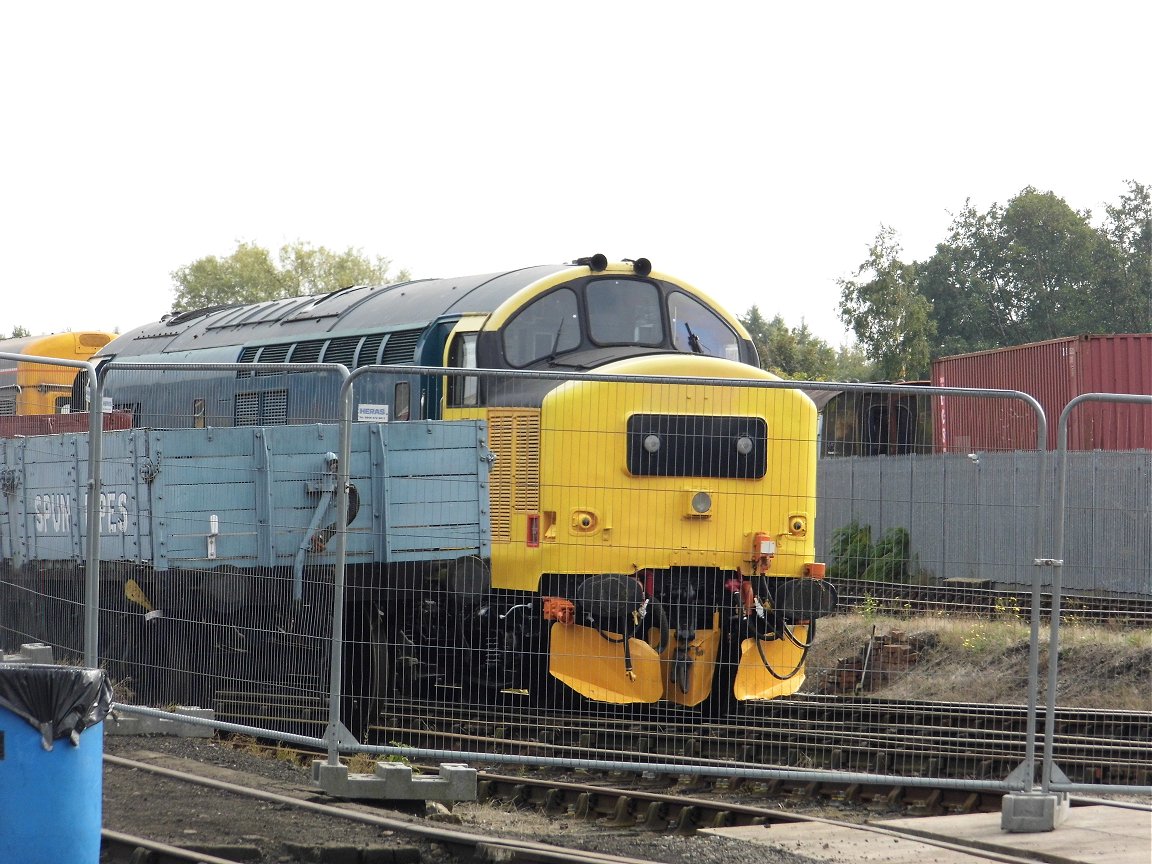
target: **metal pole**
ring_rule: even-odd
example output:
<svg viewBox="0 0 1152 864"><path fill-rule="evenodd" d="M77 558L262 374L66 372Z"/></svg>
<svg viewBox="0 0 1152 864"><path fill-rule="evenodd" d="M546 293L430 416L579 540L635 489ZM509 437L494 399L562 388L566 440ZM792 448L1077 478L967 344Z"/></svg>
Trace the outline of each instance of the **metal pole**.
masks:
<svg viewBox="0 0 1152 864"><path fill-rule="evenodd" d="M1042 791L1046 793L1051 789L1054 774L1053 753L1055 702L1058 679L1058 666L1064 544L1064 525L1066 500L1067 450L1067 428L1070 414L1080 404L1089 401L1146 404L1152 405L1152 396L1133 394L1099 393L1086 393L1073 398L1065 407L1060 415L1057 434L1058 476L1055 515L1054 557L1048 561L1054 568L1049 646L1045 729L1041 784Z"/></svg>
<svg viewBox="0 0 1152 864"><path fill-rule="evenodd" d="M1033 567L1028 677L1025 757L1019 772L1022 777L1021 788L1029 791L1034 784L1039 668L1041 573L1039 565ZM1034 554L1038 556L1042 547L1044 526L1042 505L1045 483L1047 452L1047 423L1045 414L1038 401L1029 396L1026 401L1031 404L1037 419L1037 440L1038 460L1035 505L1035 519L1033 541ZM1034 557L1034 564L1039 564L1039 559Z"/></svg>
<svg viewBox="0 0 1152 864"><path fill-rule="evenodd" d="M350 473L352 417L352 377L345 368L339 392L340 428L338 463L335 473L337 504L337 540L335 552L329 697L329 720L326 734L328 765L339 765L339 746L343 730L340 718L340 703L342 691L344 628L344 612L346 588L346 570L348 495Z"/></svg>
<svg viewBox="0 0 1152 864"><path fill-rule="evenodd" d="M89 385L89 392L94 395L89 405L89 471L87 513L87 551L85 577L85 606L84 643L85 665L89 668L98 668L99 660L100 557L100 534L102 474L103 399L95 366L90 363L85 363Z"/></svg>
<svg viewBox="0 0 1152 864"><path fill-rule="evenodd" d="M89 406L89 450L88 457L89 475L87 483L85 579L84 638L84 655L86 667L93 668L98 666L98 640L100 521L99 492L102 487L101 470L103 419L103 401L97 397L98 382L95 365L90 362L4 352L0 352L0 359L29 363L72 368L86 372L93 399Z"/></svg>

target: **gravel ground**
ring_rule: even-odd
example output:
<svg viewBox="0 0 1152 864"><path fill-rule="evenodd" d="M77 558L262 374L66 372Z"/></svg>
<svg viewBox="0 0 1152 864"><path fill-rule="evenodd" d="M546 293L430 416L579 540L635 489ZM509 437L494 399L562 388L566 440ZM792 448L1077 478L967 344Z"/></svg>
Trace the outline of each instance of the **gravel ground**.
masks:
<svg viewBox="0 0 1152 864"><path fill-rule="evenodd" d="M388 849L395 861L443 864L459 860L450 849L404 834L344 821L338 823L275 804L232 806L210 790L143 772L130 772L106 767L104 774L104 827L205 850L226 846L261 849L260 864L320 861L334 849L363 848ZM808 864L813 860L781 850L708 835L686 837L607 827L605 820L586 821L568 817L550 818L538 812L492 803L460 803L449 812L421 810L418 814L394 810L379 814L424 825L431 821L443 827L445 822L457 830L492 837L512 837L669 864ZM289 761L268 758L200 738L106 736L104 753L204 774L224 780L296 796L314 796L307 770Z"/></svg>

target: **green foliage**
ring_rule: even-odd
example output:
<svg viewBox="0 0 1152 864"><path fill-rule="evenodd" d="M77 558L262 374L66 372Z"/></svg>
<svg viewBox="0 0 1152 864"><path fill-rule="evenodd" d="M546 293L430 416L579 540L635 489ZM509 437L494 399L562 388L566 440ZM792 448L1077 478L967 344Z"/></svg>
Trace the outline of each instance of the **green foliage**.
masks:
<svg viewBox="0 0 1152 864"><path fill-rule="evenodd" d="M1093 226L1090 211L1076 212L1054 193L1026 187L1006 203L981 212L968 201L953 219L948 235L926 262L902 262L895 231L883 225L855 279L841 279L841 317L886 377L891 380L924 377L931 358L1088 333L1144 332L1152 328L1152 204L1149 187L1131 180L1117 205L1106 205L1103 224Z"/></svg>
<svg viewBox="0 0 1152 864"><path fill-rule="evenodd" d="M888 380L910 380L927 377L931 361L931 347L937 328L931 317L932 306L917 288L917 265L903 263L899 257L901 249L893 228L882 227L869 251L869 257L856 271L856 279L840 279L841 297L840 317L877 365L881 377Z"/></svg>
<svg viewBox="0 0 1152 864"><path fill-rule="evenodd" d="M1102 230L1108 244L1101 291L1102 301L1110 307L1098 310L1105 332L1121 332L1134 329L1142 331L1152 329L1152 195L1149 187L1133 181L1128 181L1128 193L1122 196L1118 205L1105 207L1106 217Z"/></svg>
<svg viewBox="0 0 1152 864"><path fill-rule="evenodd" d="M873 552L870 526L860 524L855 520L833 532L830 555L831 561L827 569L827 577L831 580L842 578L860 579L871 563Z"/></svg>
<svg viewBox="0 0 1152 864"><path fill-rule="evenodd" d="M828 579L858 579L889 582L908 582L916 573L914 558L910 553L910 536L905 528L890 528L876 543L872 542L871 527L854 520L833 533L830 553L831 561L827 571Z"/></svg>
<svg viewBox="0 0 1152 864"><path fill-rule="evenodd" d="M392 279L387 278L391 262L384 257L368 258L359 250L351 248L338 252L300 242L282 246L275 262L268 249L242 241L231 255L220 259L215 256L203 257L171 273L175 285L173 311L178 312L223 304L252 303L297 296L322 294L355 284L376 284L410 278L405 270Z"/></svg>
<svg viewBox="0 0 1152 864"><path fill-rule="evenodd" d="M26 328L20 325L13 326L13 329L10 338L21 338L30 336L31 332Z"/></svg>
<svg viewBox="0 0 1152 864"><path fill-rule="evenodd" d="M1077 213L1053 193L1026 187L1004 207L996 204L981 214L969 202L954 220L948 240L937 247L936 254L922 266L918 287L931 302L938 330L937 351L944 355L1037 341L1086 332L1114 332L1118 323L1112 309L1113 298L1106 298L1110 270L1118 266L1105 235L1089 224L1090 213Z"/></svg>
<svg viewBox="0 0 1152 864"><path fill-rule="evenodd" d="M892 528L887 531L875 545L872 554L872 559L861 578L879 581L907 581L910 577L910 539L908 531L903 528Z"/></svg>
<svg viewBox="0 0 1152 864"><path fill-rule="evenodd" d="M761 367L784 378L796 380L860 380L860 373L868 374L869 366L867 360L858 349L841 348L838 352L811 332L803 320L799 327L789 329L781 316L776 315L770 321L765 319L757 306L753 306L739 319L749 332L758 351Z"/></svg>

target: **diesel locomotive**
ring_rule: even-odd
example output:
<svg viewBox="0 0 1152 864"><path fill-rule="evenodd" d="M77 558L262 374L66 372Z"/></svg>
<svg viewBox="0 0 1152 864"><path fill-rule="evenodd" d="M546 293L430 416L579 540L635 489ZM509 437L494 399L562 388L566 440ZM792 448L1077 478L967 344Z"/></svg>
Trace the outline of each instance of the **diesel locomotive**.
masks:
<svg viewBox="0 0 1152 864"><path fill-rule="evenodd" d="M835 608L835 595L814 555L817 413L811 398L760 370L752 340L735 316L683 280L653 271L647 259L610 262L599 254L567 263L468 277L354 286L328 294L178 313L127 332L95 355L106 404L150 429L291 425L338 418L337 383L316 373L270 368L265 363L340 363L348 369L385 366L353 387L354 416L390 425L428 421L480 421L490 454L485 554L423 563L350 562L347 622L351 663L365 668L355 685L389 692L424 686L480 684L492 692L615 703L729 704L789 695L800 688L817 618ZM372 516L351 502L348 531ZM143 580L133 579L131 601L149 604ZM86 380L78 376L72 400L84 401ZM155 363L188 364L179 369L137 369ZM252 371L201 366L252 363Z"/></svg>
<svg viewBox="0 0 1152 864"><path fill-rule="evenodd" d="M68 368L8 359L0 359L0 417L13 416L35 416L65 413L70 409L74 371ZM114 334L97 331L81 331L39 336L16 337L0 341L0 353L85 361L114 338Z"/></svg>

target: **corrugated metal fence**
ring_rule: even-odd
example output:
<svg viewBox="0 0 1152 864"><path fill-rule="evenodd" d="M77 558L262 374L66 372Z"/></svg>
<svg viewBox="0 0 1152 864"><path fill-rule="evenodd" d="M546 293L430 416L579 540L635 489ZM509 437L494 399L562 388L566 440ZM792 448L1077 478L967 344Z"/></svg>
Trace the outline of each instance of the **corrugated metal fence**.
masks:
<svg viewBox="0 0 1152 864"><path fill-rule="evenodd" d="M997 588L1029 588L1033 577L1034 500L1042 454L1036 450L996 453L858 457L821 460L818 472L817 553L830 562L834 533L854 523L869 527L874 540L897 528L908 531L913 575L921 580L988 579ZM1152 596L1152 453L1144 451L1068 453L1067 512L1063 586L1065 591ZM1048 458L1044 488L1050 492L1040 506L1051 512L1057 466Z"/></svg>

